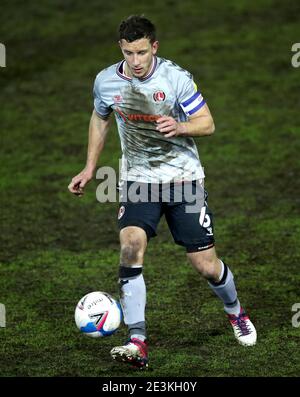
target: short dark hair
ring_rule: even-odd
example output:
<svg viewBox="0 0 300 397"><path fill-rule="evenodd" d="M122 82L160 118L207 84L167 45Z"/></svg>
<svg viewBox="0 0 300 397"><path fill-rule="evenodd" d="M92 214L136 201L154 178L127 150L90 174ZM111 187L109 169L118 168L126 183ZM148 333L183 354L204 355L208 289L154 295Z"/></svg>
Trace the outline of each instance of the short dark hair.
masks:
<svg viewBox="0 0 300 397"><path fill-rule="evenodd" d="M149 20L143 15L131 15L126 19L122 21L119 27L119 40L124 39L128 42L132 42L139 39L144 38L148 38L150 41L152 43L156 41L156 29L153 23Z"/></svg>

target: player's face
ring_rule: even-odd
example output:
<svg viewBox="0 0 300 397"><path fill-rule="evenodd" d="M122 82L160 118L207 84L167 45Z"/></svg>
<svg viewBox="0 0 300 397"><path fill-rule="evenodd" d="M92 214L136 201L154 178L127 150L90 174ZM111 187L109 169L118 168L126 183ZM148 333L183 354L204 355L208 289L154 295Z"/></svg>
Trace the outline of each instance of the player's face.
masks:
<svg viewBox="0 0 300 397"><path fill-rule="evenodd" d="M138 78L142 78L147 75L150 70L152 63L153 57L156 53L158 49L158 41L153 42L155 43L150 43L149 39L143 38L132 42L128 42L123 39L119 41L120 46L125 59L129 69L131 75Z"/></svg>

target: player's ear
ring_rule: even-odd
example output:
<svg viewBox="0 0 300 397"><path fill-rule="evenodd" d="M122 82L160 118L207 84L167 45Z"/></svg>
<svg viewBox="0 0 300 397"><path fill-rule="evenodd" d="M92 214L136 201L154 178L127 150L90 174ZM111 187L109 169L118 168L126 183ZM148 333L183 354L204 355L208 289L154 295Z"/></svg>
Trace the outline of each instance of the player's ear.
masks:
<svg viewBox="0 0 300 397"><path fill-rule="evenodd" d="M122 39L118 41L118 44L121 50L122 50L122 43L123 45L122 41L124 41Z"/></svg>
<svg viewBox="0 0 300 397"><path fill-rule="evenodd" d="M154 41L152 44L152 53L154 56L157 52L159 47L159 43L158 41Z"/></svg>

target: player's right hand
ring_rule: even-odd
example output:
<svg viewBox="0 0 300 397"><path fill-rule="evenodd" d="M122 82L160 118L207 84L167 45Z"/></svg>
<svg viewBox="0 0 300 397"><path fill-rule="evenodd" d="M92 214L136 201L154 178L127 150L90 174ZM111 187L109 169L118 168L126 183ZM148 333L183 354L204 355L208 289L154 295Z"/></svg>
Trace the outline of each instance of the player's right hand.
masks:
<svg viewBox="0 0 300 397"><path fill-rule="evenodd" d="M84 189L87 183L92 179L93 175L89 172L84 169L81 173L72 178L71 182L68 186L68 190L75 195L79 197L81 197L84 193Z"/></svg>

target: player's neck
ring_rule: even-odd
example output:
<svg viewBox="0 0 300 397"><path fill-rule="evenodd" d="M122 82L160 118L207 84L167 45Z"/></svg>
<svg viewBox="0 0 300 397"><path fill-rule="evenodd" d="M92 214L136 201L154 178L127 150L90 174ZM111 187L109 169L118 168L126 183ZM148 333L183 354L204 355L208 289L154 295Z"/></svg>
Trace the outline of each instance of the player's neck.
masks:
<svg viewBox="0 0 300 397"><path fill-rule="evenodd" d="M123 75L125 75L127 77L132 78L134 77L125 59L123 66ZM154 65L154 55L152 58L152 61L148 69L146 74L142 77L140 78L144 78L147 77L150 73Z"/></svg>
<svg viewBox="0 0 300 397"><path fill-rule="evenodd" d="M123 74L127 77L133 78L132 77L132 75L126 61L124 61L123 68Z"/></svg>

